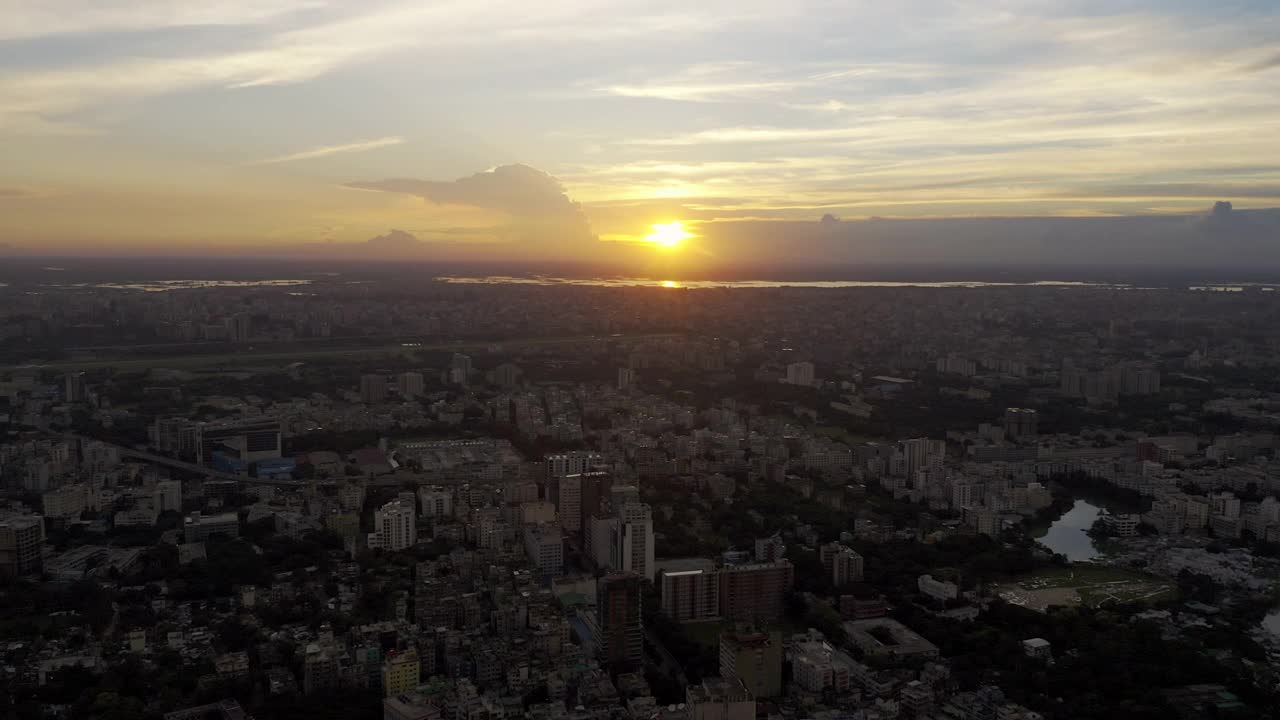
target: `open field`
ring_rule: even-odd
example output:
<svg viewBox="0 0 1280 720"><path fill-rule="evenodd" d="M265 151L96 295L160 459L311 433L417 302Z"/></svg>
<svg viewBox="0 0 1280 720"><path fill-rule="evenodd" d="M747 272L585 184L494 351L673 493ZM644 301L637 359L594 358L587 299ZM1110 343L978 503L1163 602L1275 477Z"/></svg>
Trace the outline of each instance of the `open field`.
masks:
<svg viewBox="0 0 1280 720"><path fill-rule="evenodd" d="M493 347L507 349L557 345L606 340L640 340L680 337L672 333L655 333L651 334L606 336L569 336L492 340L381 344L367 347L293 347L288 349L268 348L261 349L229 348L223 352L160 356L134 356L61 360L48 363L32 363L2 367L0 371L11 371L25 368L60 372L106 368L142 370L153 368L190 368L283 363L323 359L353 359L422 352L448 352L473 351Z"/></svg>
<svg viewBox="0 0 1280 720"><path fill-rule="evenodd" d="M1007 602L1043 612L1051 605L1070 606L1082 605L1097 607L1111 603L1152 602L1173 599L1177 591L1173 583L1164 579L1120 568L1084 563L1077 563L1068 568L1052 568L1015 581L997 586L996 593Z"/></svg>

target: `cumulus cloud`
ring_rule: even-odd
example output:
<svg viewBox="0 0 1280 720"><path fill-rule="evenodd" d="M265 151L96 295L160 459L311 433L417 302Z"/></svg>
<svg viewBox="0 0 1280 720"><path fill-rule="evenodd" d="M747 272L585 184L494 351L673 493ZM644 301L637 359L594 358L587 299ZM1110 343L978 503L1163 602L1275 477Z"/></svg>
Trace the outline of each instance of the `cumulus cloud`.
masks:
<svg viewBox="0 0 1280 720"><path fill-rule="evenodd" d="M414 235L404 230L392 229L386 234L374 237L367 241L367 246L376 251L386 251L399 252L418 249L424 244Z"/></svg>
<svg viewBox="0 0 1280 720"><path fill-rule="evenodd" d="M502 166L452 181L439 181L412 179L391 179L379 181L348 183L351 188L415 195L432 204L466 206L494 211L493 236L497 240L535 242L545 245L562 245L596 240L595 236L580 206L569 198L560 182L550 175L526 165L517 164Z"/></svg>

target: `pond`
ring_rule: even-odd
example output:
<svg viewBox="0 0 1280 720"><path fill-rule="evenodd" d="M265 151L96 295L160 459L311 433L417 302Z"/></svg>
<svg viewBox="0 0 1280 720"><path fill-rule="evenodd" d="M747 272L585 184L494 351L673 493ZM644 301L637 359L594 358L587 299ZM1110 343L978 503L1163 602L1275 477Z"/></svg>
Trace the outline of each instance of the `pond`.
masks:
<svg viewBox="0 0 1280 720"><path fill-rule="evenodd" d="M1280 640L1280 609L1275 609L1266 615L1261 624L1262 628Z"/></svg>
<svg viewBox="0 0 1280 720"><path fill-rule="evenodd" d="M1046 534L1037 540L1055 553L1062 554L1074 563L1093 560L1101 555L1093 539L1087 533L1101 514L1103 509L1084 500L1077 499L1071 509L1051 524Z"/></svg>

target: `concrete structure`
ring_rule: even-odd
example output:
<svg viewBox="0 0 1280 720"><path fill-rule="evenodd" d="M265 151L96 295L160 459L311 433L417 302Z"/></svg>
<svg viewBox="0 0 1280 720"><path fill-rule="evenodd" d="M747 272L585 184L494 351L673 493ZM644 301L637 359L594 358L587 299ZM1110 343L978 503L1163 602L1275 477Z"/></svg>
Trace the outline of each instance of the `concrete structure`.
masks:
<svg viewBox="0 0 1280 720"><path fill-rule="evenodd" d="M575 451L573 452L549 455L545 458L546 476L550 478L562 477L570 475L580 475L589 471L594 467L604 463L604 457L598 453L583 451Z"/></svg>
<svg viewBox="0 0 1280 720"><path fill-rule="evenodd" d="M652 515L649 505L641 503L626 503L618 512L617 561L614 567L622 571L636 574L650 581L654 580L655 566L655 544Z"/></svg>
<svg viewBox="0 0 1280 720"><path fill-rule="evenodd" d="M1050 642L1042 638L1032 638L1023 641L1023 645L1024 653L1030 658L1041 660L1052 660L1052 647Z"/></svg>
<svg viewBox="0 0 1280 720"><path fill-rule="evenodd" d="M769 563L761 563L727 566L720 570L720 590L721 614L726 619L768 623L780 618L784 611L784 599L794 585L794 566L785 559Z"/></svg>
<svg viewBox="0 0 1280 720"><path fill-rule="evenodd" d="M809 362L797 362L786 365L786 372L785 383L790 385L807 386L813 386L815 379L815 369L813 364Z"/></svg>
<svg viewBox="0 0 1280 720"><path fill-rule="evenodd" d="M1033 439L1038 436L1038 414L1036 410L1023 408L1007 408L1004 415L1004 430L1007 438L1015 441L1027 439Z"/></svg>
<svg viewBox="0 0 1280 720"><path fill-rule="evenodd" d="M387 394L387 382L385 376L378 374L367 374L360 377L359 393L361 401L366 404L377 404L385 401Z"/></svg>
<svg viewBox="0 0 1280 720"><path fill-rule="evenodd" d="M451 517L454 513L454 492L448 488L437 486L425 486L418 489L418 496L422 506L422 515L431 518L444 518Z"/></svg>
<svg viewBox="0 0 1280 720"><path fill-rule="evenodd" d="M215 536L230 538L237 538L239 534L239 518L237 513L233 512L214 515L204 515L197 510L184 518L184 535L186 543L204 542Z"/></svg>
<svg viewBox="0 0 1280 720"><path fill-rule="evenodd" d="M691 558L683 560L664 561L658 564L657 581L662 612L677 622L694 622L717 619L720 613L718 572L712 560L701 558Z"/></svg>
<svg viewBox="0 0 1280 720"><path fill-rule="evenodd" d="M65 378L65 387L64 398L67 403L83 403L86 399L85 372L69 372Z"/></svg>
<svg viewBox="0 0 1280 720"><path fill-rule="evenodd" d="M400 551L408 548L417 543L416 520L416 509L413 502L404 498L398 498L385 504L375 512L375 531L368 536L368 544L371 549L380 549L388 551Z"/></svg>
<svg viewBox="0 0 1280 720"><path fill-rule="evenodd" d="M598 624L601 632L600 642L604 663L614 672L629 672L638 669L643 661L643 631L641 615L641 588L640 579L637 575L620 573L606 576L600 579L598 584L597 603Z"/></svg>
<svg viewBox="0 0 1280 720"><path fill-rule="evenodd" d="M181 512L183 500L182 482L178 480L164 480L156 483L152 493L154 509L159 513L170 512Z"/></svg>
<svg viewBox="0 0 1280 720"><path fill-rule="evenodd" d="M905 658L913 657L934 658L939 657L939 650L935 645L897 621L887 617L881 618L845 622L843 626L851 642L862 650L868 657Z"/></svg>
<svg viewBox="0 0 1280 720"><path fill-rule="evenodd" d="M707 678L699 685L690 685L686 691L686 702L689 720L756 720L756 703L749 691L739 681L720 678Z"/></svg>
<svg viewBox="0 0 1280 720"><path fill-rule="evenodd" d="M836 693L845 693L850 689L854 660L828 642L819 632L811 630L807 635L797 635L791 644L788 656L792 663L793 682L800 688L810 694L817 694L829 689Z"/></svg>
<svg viewBox="0 0 1280 720"><path fill-rule="evenodd" d="M384 697L393 697L410 692L417 688L420 681L420 663L417 651L413 649L393 651L388 654L382 665L382 676Z"/></svg>
<svg viewBox="0 0 1280 720"><path fill-rule="evenodd" d="M40 499L44 517L57 520L78 519L89 506L91 490L87 484L76 483L58 488L44 493Z"/></svg>
<svg viewBox="0 0 1280 720"><path fill-rule="evenodd" d="M953 583L936 580L929 574L919 576L918 581L918 588L921 593L936 600L943 601L956 599L959 594L959 587Z"/></svg>
<svg viewBox="0 0 1280 720"><path fill-rule="evenodd" d="M1106 512L1100 517L1103 527L1113 535L1121 537L1131 537L1138 535L1138 526L1142 521L1142 516L1137 514L1110 513Z"/></svg>
<svg viewBox="0 0 1280 720"><path fill-rule="evenodd" d="M720 638L719 667L721 677L740 681L755 699L779 696L782 692L782 670L784 650L781 632L736 631L721 633Z"/></svg>
<svg viewBox="0 0 1280 720"><path fill-rule="evenodd" d="M575 535L581 532L582 514L581 510L582 492L582 476L576 473L568 475L550 475L547 486L549 498L555 505L560 524L565 530Z"/></svg>
<svg viewBox="0 0 1280 720"><path fill-rule="evenodd" d="M424 392L425 384L423 374L415 372L406 372L397 376L397 390L402 397L408 398L421 396Z"/></svg>
<svg viewBox="0 0 1280 720"><path fill-rule="evenodd" d="M520 504L520 520L522 524L554 524L557 519L555 505L545 501L527 502Z"/></svg>
<svg viewBox="0 0 1280 720"><path fill-rule="evenodd" d="M562 575L564 570L563 538L560 528L553 524L525 526L523 533L525 554L540 576L545 577L556 577Z"/></svg>
<svg viewBox="0 0 1280 720"><path fill-rule="evenodd" d="M617 389L621 391L625 391L631 388L635 380L635 372L632 368L623 367L618 369L617 374Z"/></svg>
<svg viewBox="0 0 1280 720"><path fill-rule="evenodd" d="M256 418L251 420L233 421L196 425L197 462L210 463L215 452L234 458L245 463L280 457L282 453L282 435L280 421L270 418Z"/></svg>
<svg viewBox="0 0 1280 720"><path fill-rule="evenodd" d="M40 572L42 568L43 518L37 515L22 515L0 518L0 578L11 578Z"/></svg>

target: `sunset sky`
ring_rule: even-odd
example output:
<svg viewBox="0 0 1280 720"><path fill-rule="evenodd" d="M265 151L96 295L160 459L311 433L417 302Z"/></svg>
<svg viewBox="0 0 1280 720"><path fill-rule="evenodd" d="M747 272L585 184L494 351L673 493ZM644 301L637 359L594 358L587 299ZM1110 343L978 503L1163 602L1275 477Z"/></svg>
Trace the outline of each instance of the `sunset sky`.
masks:
<svg viewBox="0 0 1280 720"><path fill-rule="evenodd" d="M405 2L80 0L0 0L0 244L53 251L180 250L376 242L389 252L416 240L466 248L518 247L532 256L627 251L674 252L745 229L756 237L782 220L817 224L827 214L843 219L1195 214L1225 199L1237 210L1280 207L1280 4L1272 0L997 0L608 2L587 0ZM650 226L675 222L690 238L677 241Z"/></svg>

